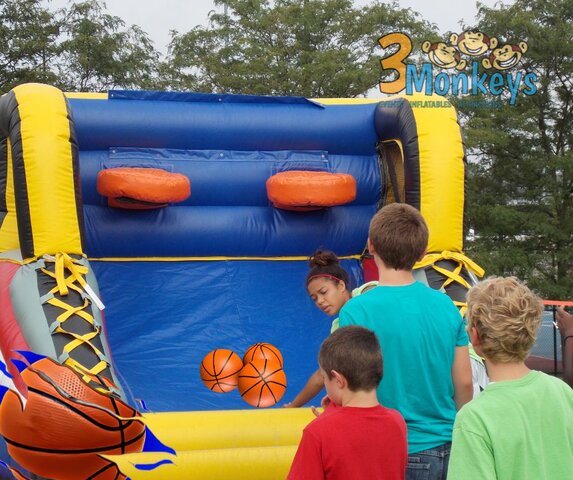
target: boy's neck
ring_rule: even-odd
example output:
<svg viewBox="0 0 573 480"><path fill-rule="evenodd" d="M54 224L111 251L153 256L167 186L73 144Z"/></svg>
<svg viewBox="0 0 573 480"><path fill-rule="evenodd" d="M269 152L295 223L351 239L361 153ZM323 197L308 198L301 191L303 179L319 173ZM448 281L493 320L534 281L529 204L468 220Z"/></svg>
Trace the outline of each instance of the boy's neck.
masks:
<svg viewBox="0 0 573 480"><path fill-rule="evenodd" d="M366 391L358 391L354 392L347 389L344 393L341 400L341 406L346 407L354 407L365 408L374 407L380 404L377 399L376 390Z"/></svg>
<svg viewBox="0 0 573 480"><path fill-rule="evenodd" d="M524 362L506 363L494 363L486 358L485 361L488 374L491 382L495 382L520 379L527 375L531 370L526 366Z"/></svg>
<svg viewBox="0 0 573 480"><path fill-rule="evenodd" d="M379 286L402 286L409 285L415 282L412 270L397 270L393 268L386 267L386 266L381 260L377 259L376 264L378 268L379 276Z"/></svg>

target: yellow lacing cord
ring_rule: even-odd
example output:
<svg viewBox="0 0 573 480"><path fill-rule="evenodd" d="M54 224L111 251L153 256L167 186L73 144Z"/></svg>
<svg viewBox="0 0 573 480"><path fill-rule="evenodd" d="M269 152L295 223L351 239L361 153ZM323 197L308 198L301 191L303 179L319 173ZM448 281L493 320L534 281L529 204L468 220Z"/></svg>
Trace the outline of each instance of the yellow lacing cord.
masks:
<svg viewBox="0 0 573 480"><path fill-rule="evenodd" d="M51 333L61 333L75 338L63 347L63 352L67 358L63 363L71 367L81 375L83 380L89 383L93 380L92 376L100 373L109 366L104 354L90 341L99 335L101 329L95 325L94 317L84 309L91 305L84 293L87 283L84 278L88 271L87 267L79 264L66 253L57 253L53 260L55 264L54 273L42 267L42 272L56 281L56 286L49 291L47 295L67 296L70 289L75 291L84 297L83 305L73 307L57 297L50 298L45 302L64 310L56 319L51 328ZM90 368L84 366L69 356L72 351L84 344L91 348L100 360L97 364ZM78 316L91 325L93 331L80 335L66 330L61 326L74 315ZM107 393L111 390L98 388L97 390ZM46 261L53 261L48 257ZM69 275L65 276L68 270Z"/></svg>
<svg viewBox="0 0 573 480"><path fill-rule="evenodd" d="M467 310L467 302L453 301L454 305L458 308L461 316L464 317Z"/></svg>
<svg viewBox="0 0 573 480"><path fill-rule="evenodd" d="M432 253L428 254L420 261L415 264L414 269L424 268L430 266L435 270L446 277L446 279L440 288L444 288L454 282L456 282L469 289L471 286L461 274L463 268L481 278L485 273L482 268L462 253L458 252L444 251L440 253ZM447 269L436 265L440 260L450 260L457 263L453 271ZM454 303L459 309L462 316L464 315L467 309L467 302L454 301Z"/></svg>
<svg viewBox="0 0 573 480"><path fill-rule="evenodd" d="M104 394L109 395L112 393L120 394L119 393L118 389L113 386L108 385L100 381L96 381L93 374L81 364L74 359L69 356L64 363L65 364L80 374L83 381L90 385L93 389ZM102 360L95 366L90 370L95 370L99 365L103 363L103 368L99 370L105 369L109 364L104 360Z"/></svg>

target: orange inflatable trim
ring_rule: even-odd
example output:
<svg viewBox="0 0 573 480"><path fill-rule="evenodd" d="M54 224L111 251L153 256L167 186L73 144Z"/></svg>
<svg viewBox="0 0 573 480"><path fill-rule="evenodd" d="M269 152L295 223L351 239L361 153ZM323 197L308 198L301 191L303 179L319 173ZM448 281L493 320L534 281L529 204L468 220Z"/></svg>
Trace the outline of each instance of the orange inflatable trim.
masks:
<svg viewBox="0 0 573 480"><path fill-rule="evenodd" d="M308 211L345 204L354 201L356 197L356 182L353 176L347 174L311 171L292 171L280 172L267 179L266 185L268 198L276 208L299 211Z"/></svg>
<svg viewBox="0 0 573 480"><path fill-rule="evenodd" d="M108 197L108 205L111 207L127 209L149 209L165 207L169 203L181 202L189 197L191 193L191 187L189 179L184 175L176 173L171 173L161 169L149 168L111 168L99 172L97 180L97 191L103 196Z"/></svg>

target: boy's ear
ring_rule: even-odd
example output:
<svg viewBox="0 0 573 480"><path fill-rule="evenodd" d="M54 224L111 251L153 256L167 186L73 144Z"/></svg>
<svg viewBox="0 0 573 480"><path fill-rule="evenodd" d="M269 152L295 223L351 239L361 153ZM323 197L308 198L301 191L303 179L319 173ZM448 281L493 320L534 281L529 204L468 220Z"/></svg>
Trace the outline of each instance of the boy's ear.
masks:
<svg viewBox="0 0 573 480"><path fill-rule="evenodd" d="M470 342L474 347L477 346L481 345L481 339L479 333L475 327L471 326L468 330L468 334L470 341Z"/></svg>
<svg viewBox="0 0 573 480"><path fill-rule="evenodd" d="M368 251L372 256L376 254L376 252L372 243L369 237L367 240L367 245Z"/></svg>
<svg viewBox="0 0 573 480"><path fill-rule="evenodd" d="M334 370L331 370L331 375L335 380L336 378L337 386L340 388L346 388L347 384L347 381L345 377L340 373Z"/></svg>

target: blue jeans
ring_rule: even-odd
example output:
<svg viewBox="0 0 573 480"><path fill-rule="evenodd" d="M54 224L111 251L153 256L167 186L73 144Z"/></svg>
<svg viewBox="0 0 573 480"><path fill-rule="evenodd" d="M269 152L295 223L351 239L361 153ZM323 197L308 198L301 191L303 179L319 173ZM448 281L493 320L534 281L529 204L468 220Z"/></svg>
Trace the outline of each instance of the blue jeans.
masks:
<svg viewBox="0 0 573 480"><path fill-rule="evenodd" d="M408 455L408 462L406 472L406 480L446 480L451 446L451 442L437 447Z"/></svg>

